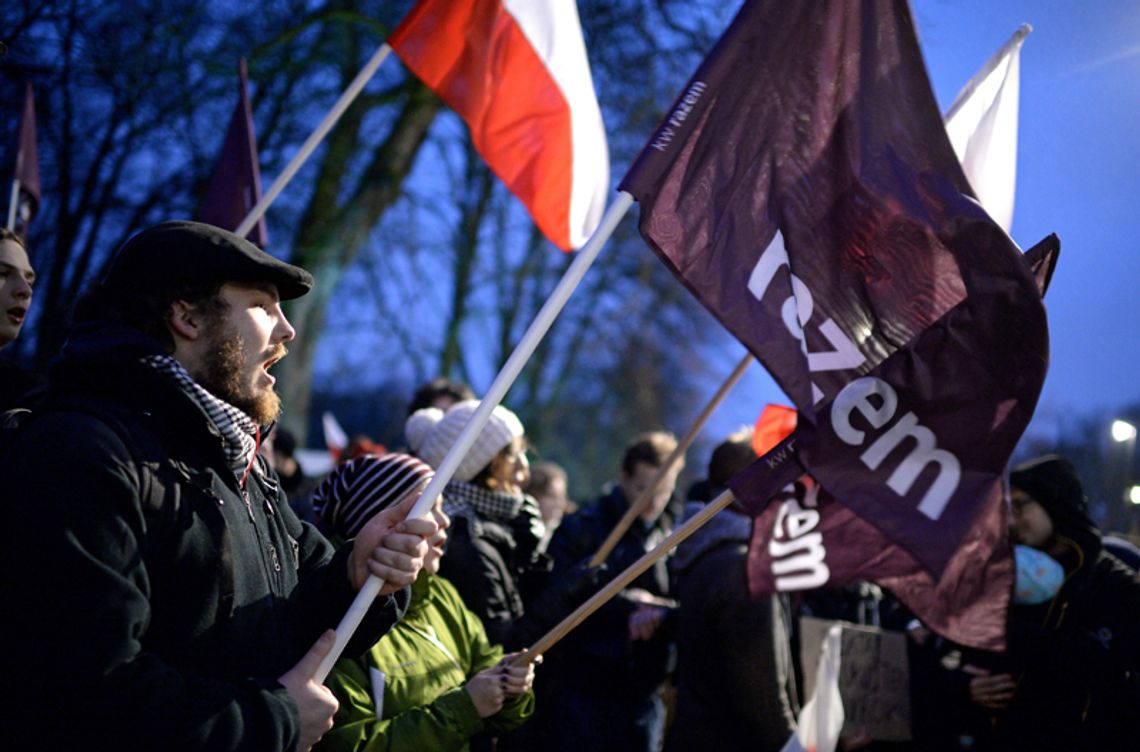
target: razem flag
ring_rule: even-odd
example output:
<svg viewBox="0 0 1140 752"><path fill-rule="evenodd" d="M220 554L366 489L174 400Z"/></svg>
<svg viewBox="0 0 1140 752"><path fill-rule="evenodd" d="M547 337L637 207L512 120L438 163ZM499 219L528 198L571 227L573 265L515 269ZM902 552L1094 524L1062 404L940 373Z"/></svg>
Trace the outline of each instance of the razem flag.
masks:
<svg viewBox="0 0 1140 752"><path fill-rule="evenodd" d="M13 175L13 183L8 228L22 237L26 237L28 228L38 209L41 198L41 189L38 157L36 123L33 86L29 81L26 85L25 97L19 132L19 141Z"/></svg>
<svg viewBox="0 0 1140 752"><path fill-rule="evenodd" d="M986 648L1000 647L992 638L1003 630L1005 619L1004 600L986 595L993 589L1008 589L1011 585L1006 528L1006 508L996 499L985 506L972 527L969 547L979 553L976 558L962 557L963 570L936 581L913 556L827 493L809 476L805 476L761 512L754 523L749 552L749 587L756 596L809 589L823 585L839 586L862 581L878 581L902 599L925 623L962 644ZM760 457L794 432L797 423L794 409L768 404L758 419L753 444ZM1023 254L1023 260L1044 295L1059 253L1059 241L1052 235Z"/></svg>
<svg viewBox="0 0 1140 752"><path fill-rule="evenodd" d="M1024 24L986 63L961 91L945 115L945 125L952 145L979 200L994 220L1008 232L1012 224L1016 180L1020 53L1021 46L1032 28Z"/></svg>
<svg viewBox="0 0 1140 752"><path fill-rule="evenodd" d="M888 588L928 625L959 643L992 650L1001 646L994 638L1004 630L1006 601L999 595L1012 587L1004 508L999 499L986 505L972 529L973 541L968 545L977 552L976 560L962 559L967 566L937 582L918 560L824 490L806 474L762 510L754 522L748 556L748 579L750 591L757 597L780 592L795 592L826 586L841 586L863 581L875 581ZM793 432L796 420L787 421L787 409L769 404L760 418L773 428L762 443L754 446L761 456Z"/></svg>
<svg viewBox="0 0 1140 752"><path fill-rule="evenodd" d="M221 150L197 216L199 220L231 231L237 229L261 197L261 182L258 152L248 91L248 79L246 62L243 58L239 63L239 99L231 118ZM247 235L248 239L263 249L267 244L267 233L265 220L263 215Z"/></svg>
<svg viewBox="0 0 1140 752"><path fill-rule="evenodd" d="M621 186L641 202L641 233L674 273L767 368L799 410L799 426L789 441L805 471L848 510L912 556L944 596L960 601L985 601L1004 613L1013 571L1005 539L984 529L985 516L1002 505L1004 467L1036 404L1048 361L1046 322L1036 283L1011 239L980 209L951 147L929 85L906 0L836 1L812 3L748 2L684 90ZM762 511L772 494L760 481L763 459L730 484L738 497ZM1001 629L992 621L986 634L965 635L975 644L1001 646ZM991 560L1001 575L983 581L960 578ZM814 533L809 514L789 531L789 544ZM852 554L870 560L881 552L862 547Z"/></svg>
<svg viewBox="0 0 1140 752"><path fill-rule="evenodd" d="M578 248L588 240L600 221L609 184L608 147L592 81L575 2L565 0L419 0L387 41L408 67L462 117L470 129L473 144L481 156L526 207L545 236L563 250Z"/></svg>

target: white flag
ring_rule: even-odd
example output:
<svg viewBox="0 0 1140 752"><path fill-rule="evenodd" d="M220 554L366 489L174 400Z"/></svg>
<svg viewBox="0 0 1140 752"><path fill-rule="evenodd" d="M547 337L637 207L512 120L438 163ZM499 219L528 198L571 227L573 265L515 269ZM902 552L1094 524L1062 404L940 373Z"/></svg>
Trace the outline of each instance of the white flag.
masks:
<svg viewBox="0 0 1140 752"><path fill-rule="evenodd" d="M1020 48L1031 27L1025 23L963 88L944 118L950 141L980 202L993 219L1009 233L1012 222L1016 175Z"/></svg>
<svg viewBox="0 0 1140 752"><path fill-rule="evenodd" d="M339 452L348 446L348 437L333 414L327 411L322 414L322 426L326 445L331 452Z"/></svg>
<svg viewBox="0 0 1140 752"><path fill-rule="evenodd" d="M781 752L835 752L845 718L839 687L841 638L841 626L834 625L829 628L823 641L813 694L801 709L796 731L784 746Z"/></svg>

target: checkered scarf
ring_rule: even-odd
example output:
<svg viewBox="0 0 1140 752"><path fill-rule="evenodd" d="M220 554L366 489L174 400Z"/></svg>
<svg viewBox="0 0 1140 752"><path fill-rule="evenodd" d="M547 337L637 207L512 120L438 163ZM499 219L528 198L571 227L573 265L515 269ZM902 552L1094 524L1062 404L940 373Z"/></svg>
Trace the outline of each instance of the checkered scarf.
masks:
<svg viewBox="0 0 1140 752"><path fill-rule="evenodd" d="M224 439L224 450L227 463L239 481L243 482L253 464L259 441L260 430L253 420L244 412L214 395L197 383L179 362L169 355L153 355L142 358L142 362L174 380L181 390L197 404L207 415Z"/></svg>
<svg viewBox="0 0 1140 752"><path fill-rule="evenodd" d="M526 498L522 495L516 496L492 490L482 486L452 480L445 488L443 510L450 516L454 516L470 508L483 517L506 522L513 520L521 513Z"/></svg>

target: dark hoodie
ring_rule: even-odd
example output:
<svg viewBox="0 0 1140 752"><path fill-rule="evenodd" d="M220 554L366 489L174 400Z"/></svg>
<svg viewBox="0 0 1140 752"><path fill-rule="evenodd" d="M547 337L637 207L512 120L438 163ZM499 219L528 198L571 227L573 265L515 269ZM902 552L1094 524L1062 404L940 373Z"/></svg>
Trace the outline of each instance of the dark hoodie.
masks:
<svg viewBox="0 0 1140 752"><path fill-rule="evenodd" d="M1053 523L1054 541L1065 545L1057 557L1064 567L1067 578L1053 601L1036 606L1018 606L1012 610L1009 658L1017 688L1015 699L1007 711L995 719L996 749L1075 750L1117 748L1111 743L1140 739L1140 614L1140 581L1134 573L1102 549L1099 530L1088 515L1087 503L1078 476L1070 461L1052 454L1020 465L1010 473L1011 487L1024 491L1045 508Z"/></svg>
<svg viewBox="0 0 1140 752"><path fill-rule="evenodd" d="M781 750L795 728L795 701L787 608L781 597L751 598L748 589L746 564L752 519L727 509L718 514L680 545L671 563L680 604L678 690L676 718L669 735L666 750L714 749L729 752L736 750L757 752ZM703 508L703 503L689 502L684 511L687 520Z"/></svg>

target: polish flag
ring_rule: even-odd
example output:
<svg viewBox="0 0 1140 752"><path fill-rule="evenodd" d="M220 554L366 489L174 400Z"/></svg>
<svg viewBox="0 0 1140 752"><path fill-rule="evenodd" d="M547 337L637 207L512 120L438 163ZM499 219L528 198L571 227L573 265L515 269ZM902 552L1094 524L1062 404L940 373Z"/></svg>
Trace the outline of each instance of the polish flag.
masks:
<svg viewBox="0 0 1140 752"><path fill-rule="evenodd" d="M387 41L405 64L467 122L476 150L526 207L547 239L566 251L583 246L600 222L609 185L608 149L600 111L596 98L575 3L567 0L420 0Z"/></svg>

